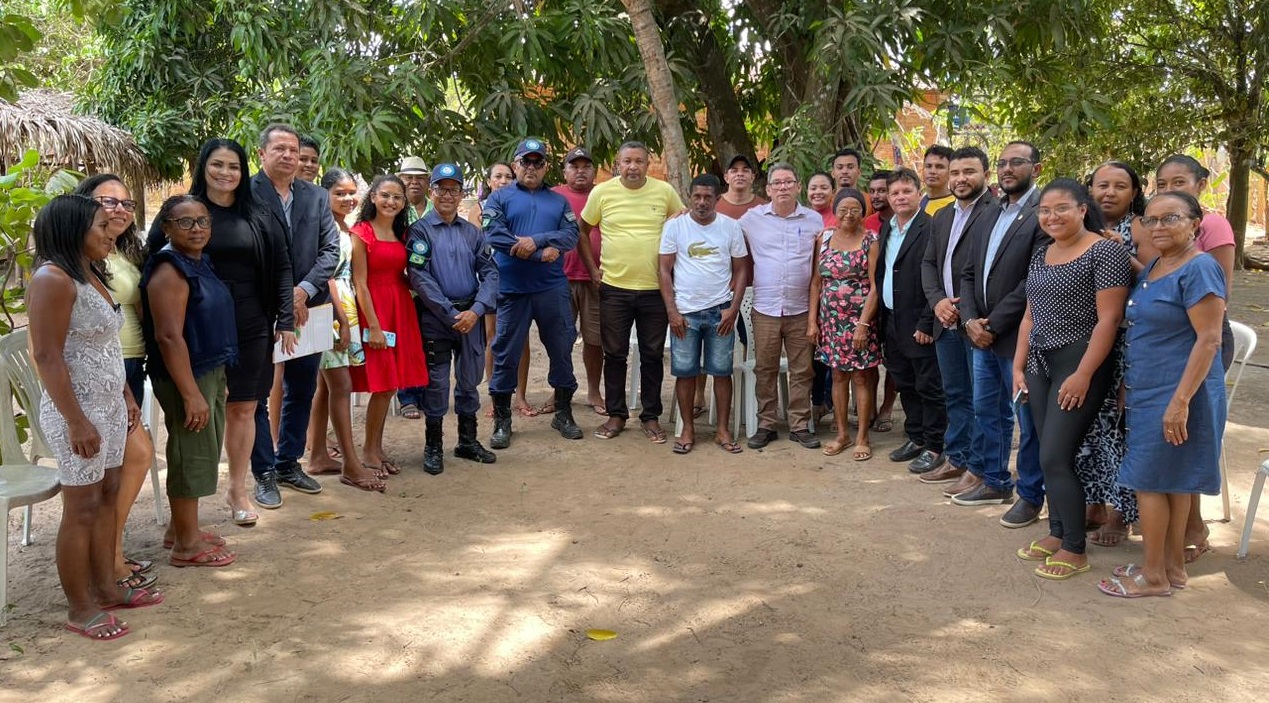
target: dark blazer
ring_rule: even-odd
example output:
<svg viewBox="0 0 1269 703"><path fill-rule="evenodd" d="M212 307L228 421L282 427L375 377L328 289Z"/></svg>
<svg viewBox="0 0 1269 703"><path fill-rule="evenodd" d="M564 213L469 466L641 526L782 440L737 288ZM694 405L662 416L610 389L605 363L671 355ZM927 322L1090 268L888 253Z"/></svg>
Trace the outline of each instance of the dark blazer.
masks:
<svg viewBox="0 0 1269 703"><path fill-rule="evenodd" d="M876 283L879 302L886 278L892 279L894 309L889 311L881 301L881 319L884 331L893 323L898 338L893 340L886 333L881 338L898 346L894 351L907 356L931 356L935 354L934 344L918 345L912 335L918 330L933 335L935 319L922 284L922 264L932 228L932 218L922 210L917 213L904 238L893 267L886 267L887 245L891 230L889 220L885 221L879 234L879 257L876 269Z"/></svg>
<svg viewBox="0 0 1269 703"><path fill-rule="evenodd" d="M961 285L961 321L987 317L992 332L997 336L991 350L1001 356L1012 357L1016 349L1018 327L1025 312L1026 300L1025 286L1029 265L1038 248L1052 240L1039 226L1036 210L1039 200L1038 188L1027 198L1009 226L999 247L990 270L986 270L986 254L994 221L987 225L985 234L974 241L972 255L965 268Z"/></svg>
<svg viewBox="0 0 1269 703"><path fill-rule="evenodd" d="M966 264L970 260L973 247L972 242L981 237L989 236L999 213L999 203L988 193L984 193L977 201L970 212L964 229L952 253L951 273L954 290L944 290L943 268L947 259L947 252L956 211L956 204L941 208L933 217L932 230L922 264L922 280L927 299L932 309L943 299L957 297ZM935 317L933 337L937 340L946 329Z"/></svg>
<svg viewBox="0 0 1269 703"><path fill-rule="evenodd" d="M266 173L262 169L251 179L252 190L258 202L268 210L281 226L286 235L295 284L307 290L309 308L329 301L329 283L339 259L339 231L330 209L329 194L325 189L297 178L293 183L293 202L291 210L291 224L287 224L281 201Z"/></svg>

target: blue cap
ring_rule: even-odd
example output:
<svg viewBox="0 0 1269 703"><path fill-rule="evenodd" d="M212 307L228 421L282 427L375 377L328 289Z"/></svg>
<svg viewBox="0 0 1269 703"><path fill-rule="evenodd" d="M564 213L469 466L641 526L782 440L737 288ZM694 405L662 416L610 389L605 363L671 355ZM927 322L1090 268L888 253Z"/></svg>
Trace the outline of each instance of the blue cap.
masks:
<svg viewBox="0 0 1269 703"><path fill-rule="evenodd" d="M520 142L514 153L514 158L518 159L530 154L536 154L546 158L547 156L546 145L540 140L533 138L529 138Z"/></svg>
<svg viewBox="0 0 1269 703"><path fill-rule="evenodd" d="M452 180L458 182L460 185L464 183L464 178L461 169L456 165L452 163L442 163L436 165L431 172L430 184L434 185L443 180Z"/></svg>

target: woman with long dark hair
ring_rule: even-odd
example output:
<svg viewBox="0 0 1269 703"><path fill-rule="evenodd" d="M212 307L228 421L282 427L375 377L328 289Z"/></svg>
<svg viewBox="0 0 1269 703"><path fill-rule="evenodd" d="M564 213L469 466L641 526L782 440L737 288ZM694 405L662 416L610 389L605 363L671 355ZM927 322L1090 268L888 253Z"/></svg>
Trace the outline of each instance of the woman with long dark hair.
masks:
<svg viewBox="0 0 1269 703"><path fill-rule="evenodd" d="M56 462L63 504L56 551L58 574L69 605L66 629L93 640L110 640L129 634L128 626L107 611L119 608L145 607L163 602L162 593L118 585L115 575L115 513L127 434L139 425L140 411L127 386L119 335L123 320L108 287L106 274L98 268L114 249L114 240L107 232L109 215L98 202L80 195L56 196L37 214L33 235L38 263L26 292L32 360L44 386L38 413Z"/></svg>
<svg viewBox="0 0 1269 703"><path fill-rule="evenodd" d="M107 214L107 234L113 239L113 250L105 261L105 270L109 276L112 296L121 309L123 324L119 333L127 385L137 403L143 403L146 353L141 321L140 278L148 253L136 230L135 219L136 202L118 176L105 172L82 180L73 193L95 199ZM154 458L153 440L143 426L127 435L116 510L115 576L120 585L141 588L150 587L158 578L148 573L154 564L150 561L126 558L123 547L124 527Z"/></svg>
<svg viewBox="0 0 1269 703"><path fill-rule="evenodd" d="M1110 360L1132 275L1128 254L1122 245L1102 238L1102 215L1082 184L1063 177L1044 187L1037 210L1039 224L1054 242L1038 250L1030 265L1026 285L1027 305L1020 327L1013 372L1015 397L1029 403L1039 441L1040 463L1048 496L1049 534L1017 551L1023 560L1045 561L1034 573L1045 579L1064 580L1090 569L1085 552L1085 489L1075 469L1076 452L1109 392L1114 376Z"/></svg>
<svg viewBox="0 0 1269 703"><path fill-rule="evenodd" d="M292 277L285 235L273 218L255 202L251 189L247 153L237 141L215 137L204 143L193 169L190 193L206 206L212 221L211 237L204 250L219 277L232 293L238 340L238 364L226 370L228 397L226 412L225 445L230 477L226 498L235 524L249 528L259 520L249 501L246 480L256 434L254 417L257 403L267 398L273 380L272 343L280 338L285 348L293 348L295 343L292 299ZM152 253L165 244L160 221L151 228L149 243Z"/></svg>
<svg viewBox="0 0 1269 703"><path fill-rule="evenodd" d="M401 388L424 387L429 383L421 333L405 272L408 255L405 244L407 225L405 186L398 176L381 174L375 178L362 204L357 223L353 227L352 273L359 318L363 331L365 364L351 369L353 390L372 394L367 408L363 459L371 470L395 475L401 471L385 453L382 445L384 426L392 395Z"/></svg>

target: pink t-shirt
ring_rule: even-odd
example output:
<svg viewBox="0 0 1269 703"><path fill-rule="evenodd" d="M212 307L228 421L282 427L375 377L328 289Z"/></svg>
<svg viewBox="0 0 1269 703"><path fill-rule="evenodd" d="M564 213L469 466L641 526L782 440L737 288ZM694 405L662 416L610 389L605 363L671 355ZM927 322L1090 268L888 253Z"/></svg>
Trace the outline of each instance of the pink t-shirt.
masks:
<svg viewBox="0 0 1269 703"><path fill-rule="evenodd" d="M569 281L583 281L588 283L591 279L587 267L581 259L580 250L576 248L565 253L563 267L566 276ZM552 188L551 190L562 195L567 199L574 214L578 219L580 228L580 217L589 196L589 192L578 192L564 184ZM600 227L594 226L590 233L590 242L595 266L599 267L601 234Z"/></svg>
<svg viewBox="0 0 1269 703"><path fill-rule="evenodd" d="M872 215L870 215L864 219L863 224L866 230L875 235L879 234L882 224L882 220L879 214L874 212Z"/></svg>
<svg viewBox="0 0 1269 703"><path fill-rule="evenodd" d="M1201 222L1199 232L1195 240L1199 249L1204 252L1209 252L1217 247L1235 245L1234 233L1230 224L1224 216L1214 212L1206 212Z"/></svg>

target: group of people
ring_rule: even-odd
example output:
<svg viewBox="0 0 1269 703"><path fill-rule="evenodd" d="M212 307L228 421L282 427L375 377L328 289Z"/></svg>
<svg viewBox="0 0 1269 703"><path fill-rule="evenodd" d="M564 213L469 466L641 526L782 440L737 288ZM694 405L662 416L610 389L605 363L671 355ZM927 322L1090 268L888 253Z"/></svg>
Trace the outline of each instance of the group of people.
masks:
<svg viewBox="0 0 1269 703"><path fill-rule="evenodd" d="M216 494L222 449L230 468L225 500L233 523L248 528L283 501L280 487L318 494L324 473L355 489L380 493L401 469L383 448L383 429L395 394L405 417L425 419L424 472L444 472L443 424L454 400L457 458L492 464L513 442L513 412L554 414L550 425L566 440L584 439L572 409L578 383L571 354L580 330L589 408L605 418L592 436L612 440L629 422L626 381L632 330L639 351L639 427L648 442L666 444L661 398L667 335L675 399L686 422L671 446L676 455L693 452L708 377L718 412L713 444L732 455L745 451L729 429L735 340L753 347L758 425L746 445L759 451L778 438L780 373L788 371L787 436L803 447L870 460L870 431L889 431L896 394L904 408L906 441L888 456L962 505L1012 504L1000 522L1009 528L1033 524L1049 499L1049 533L1018 551L1044 578L1065 579L1088 570L1086 520L1099 518L1093 542L1116 544L1136 522L1146 544L1145 564L1119 568L1099 587L1115 596L1165 595L1185 586L1185 564L1208 549L1195 494L1219 491L1218 459L1224 419L1221 322L1233 262L1229 224L1197 203L1208 173L1189 156L1170 157L1156 172L1156 195L1146 204L1141 177L1126 163L1107 162L1084 183L1060 178L1039 189L1040 154L1031 143L1012 142L994 163L1001 197L988 190L989 158L978 148L930 147L920 175L904 167L862 178L863 156L853 148L840 151L805 182L789 163L759 167L743 154L691 182L686 207L673 187L648 175L651 153L638 141L619 146L612 179L596 185L596 159L580 145L563 155L564 184L549 186L547 145L531 137L487 171L488 197L465 209L468 181L459 165L405 157L398 173L375 176L366 188L347 170L320 167L320 146L285 124L271 124L261 132L253 177L245 148L230 139L208 139L193 166L190 193L165 200L145 239L137 234L136 203L117 176L95 175L41 210L34 235L39 263L28 290L33 357L45 386L40 415L58 462L65 506L58 547L59 574L70 605L67 629L93 639L114 639L130 631L111 611L160 604L152 563L125 557L121 532L155 451L137 410L147 378L165 417L171 521L163 542L175 567L224 567L237 559L221 536L199 528L199 498ZM553 398L538 411L526 401L527 338L534 322L546 352ZM294 355L313 308L327 303L334 321L329 352ZM487 378L493 423L488 449L478 439L479 386ZM351 422L351 394L369 393L363 440L358 448ZM1014 421L1021 434L1015 480L1009 468ZM814 424L831 414L833 435L822 447ZM754 190L763 175L767 199Z"/></svg>

